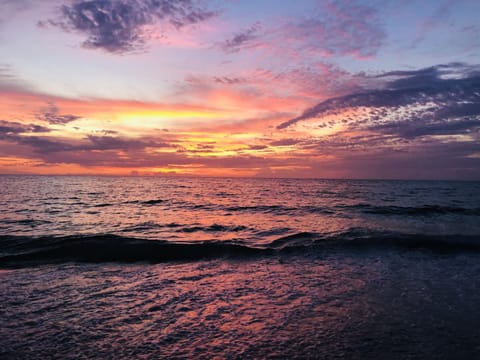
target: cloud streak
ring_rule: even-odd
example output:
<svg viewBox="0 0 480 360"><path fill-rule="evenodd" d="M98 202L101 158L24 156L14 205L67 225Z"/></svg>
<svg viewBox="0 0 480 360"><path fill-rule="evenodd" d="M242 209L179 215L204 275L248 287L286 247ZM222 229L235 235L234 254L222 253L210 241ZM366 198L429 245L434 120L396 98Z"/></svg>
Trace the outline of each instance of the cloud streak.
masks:
<svg viewBox="0 0 480 360"><path fill-rule="evenodd" d="M144 150L148 148L157 148L155 149L176 147L176 144L162 141L158 139L144 138L128 138L120 136L100 135L88 135L84 138L80 140L70 140L52 136L38 136L33 133L46 133L51 131L47 128L45 128L35 125L24 125L13 122L0 121L0 140L8 141L16 144L29 146L35 153L47 155L46 160L50 157L52 153L65 152L76 152L85 155L85 153L91 154L95 152L112 150L121 151L133 151Z"/></svg>
<svg viewBox="0 0 480 360"><path fill-rule="evenodd" d="M258 47L259 43L257 40L260 40L262 34L260 33L261 29L261 24L257 22L257 23L246 29L235 34L230 38L221 43L220 47L224 52L229 53L235 53L240 51L241 49Z"/></svg>
<svg viewBox="0 0 480 360"><path fill-rule="evenodd" d="M35 124L23 124L18 122L14 122L2 120L0 120L0 137L6 137L14 134L35 133L46 133L52 131L48 128Z"/></svg>

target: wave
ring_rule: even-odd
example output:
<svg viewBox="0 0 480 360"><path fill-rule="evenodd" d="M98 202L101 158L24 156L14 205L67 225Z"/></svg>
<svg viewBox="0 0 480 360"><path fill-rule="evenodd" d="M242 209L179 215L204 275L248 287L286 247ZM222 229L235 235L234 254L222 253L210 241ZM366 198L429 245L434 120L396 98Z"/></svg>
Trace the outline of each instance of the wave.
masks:
<svg viewBox="0 0 480 360"><path fill-rule="evenodd" d="M294 207L281 205L263 205L241 206L226 206L211 204L198 204L182 205L186 208L194 210L203 210L224 211L230 213L270 213L278 215L293 214L308 214L327 215L340 214L344 212L357 211L367 214L371 214L385 216L391 215L406 216L425 216L448 215L480 216L480 208L473 208L449 206L432 205L414 206L378 206L361 203L352 205L322 206L311 205Z"/></svg>
<svg viewBox="0 0 480 360"><path fill-rule="evenodd" d="M198 226L184 227L176 231L179 232L189 233L198 232L239 232L243 231L248 230L248 228L244 226L238 225L240 226L226 226L218 224L213 224L209 226Z"/></svg>
<svg viewBox="0 0 480 360"><path fill-rule="evenodd" d="M374 231L358 228L342 232L327 234L304 232L283 236L267 244L252 245L239 241L211 241L184 243L178 243L159 240L149 240L110 234L66 236L60 237L48 236L42 237L0 236L0 268L13 268L55 263L76 262L100 263L107 262L118 262L122 263L141 262L154 263L172 261L190 261L219 258L240 258L256 256L268 256L274 254L312 254L341 249L348 250L408 250L412 249L446 253L471 252L480 253L480 240L478 236L433 236Z"/></svg>
<svg viewBox="0 0 480 360"><path fill-rule="evenodd" d="M99 204L95 204L91 206L93 207L107 207L115 205L116 204L108 203L101 203Z"/></svg>
<svg viewBox="0 0 480 360"><path fill-rule="evenodd" d="M257 205L255 206L236 206L226 207L225 209L226 211L237 212L249 211L256 212L276 212L280 211L285 212L289 212L295 210L295 208L289 207L285 207L281 205Z"/></svg>
<svg viewBox="0 0 480 360"><path fill-rule="evenodd" d="M140 232L152 230L163 229L175 229L174 231L178 233L211 232L240 232L245 231L250 229L246 226L238 225L232 225L232 226L217 224L216 223L209 225L202 226L200 225L183 225L175 222L163 224L158 223L150 221L126 227L119 231L124 232Z"/></svg>
<svg viewBox="0 0 480 360"><path fill-rule="evenodd" d="M115 262L149 262L182 261L230 257L246 256L265 251L262 249L253 248L239 244L223 242L177 243L155 240L149 240L106 234L100 235L32 238L24 237L14 237L10 236L0 238L3 253L0 257L0 267L20 267L43 264L71 262L87 262L92 263Z"/></svg>
<svg viewBox="0 0 480 360"><path fill-rule="evenodd" d="M141 232L145 231L163 229L167 229L184 228L185 225L173 222L164 224L160 224L155 222L149 221L147 222L146 222L130 226L128 226L120 230L120 232ZM177 232L181 232L181 230L177 230Z"/></svg>
<svg viewBox="0 0 480 360"><path fill-rule="evenodd" d="M367 203L347 204L328 206L315 205L287 206L283 204L257 205L231 206L222 204L208 203L194 203L181 201L177 202L169 200L156 198L144 200L131 200L115 203L111 203L107 202L103 203L91 204L90 207L99 209L113 206L134 205L141 207L153 207L160 206L185 210L198 211L222 211L230 214L237 213L252 213L282 215L299 214L334 215L340 215L351 212L359 212L365 214L384 216L423 216L427 217L441 215L476 216L480 216L480 207L472 207L450 206L427 204L419 206L377 205ZM83 202L76 205L86 205ZM52 210L56 212L62 212L59 210Z"/></svg>
<svg viewBox="0 0 480 360"><path fill-rule="evenodd" d="M165 202L165 200L161 199L150 199L152 200L148 200L140 202L141 204L148 205L155 205L160 204Z"/></svg>
<svg viewBox="0 0 480 360"><path fill-rule="evenodd" d="M388 206L376 206L368 204L358 204L350 206L342 206L340 208L360 210L365 213L379 215L394 215L417 216L452 215L480 216L480 208L469 208L449 206L427 205L416 207Z"/></svg>
<svg viewBox="0 0 480 360"><path fill-rule="evenodd" d="M49 224L53 223L51 221L34 219L0 219L0 223L7 224L15 224L28 226L32 226L32 227L45 224Z"/></svg>
<svg viewBox="0 0 480 360"><path fill-rule="evenodd" d="M93 207L101 208L104 207L118 206L126 204L136 204L146 206L154 206L160 204L162 204L166 202L166 200L160 199L151 199L149 200L131 200L122 202L112 203L101 203L90 205ZM75 205L87 205L87 204L80 202Z"/></svg>

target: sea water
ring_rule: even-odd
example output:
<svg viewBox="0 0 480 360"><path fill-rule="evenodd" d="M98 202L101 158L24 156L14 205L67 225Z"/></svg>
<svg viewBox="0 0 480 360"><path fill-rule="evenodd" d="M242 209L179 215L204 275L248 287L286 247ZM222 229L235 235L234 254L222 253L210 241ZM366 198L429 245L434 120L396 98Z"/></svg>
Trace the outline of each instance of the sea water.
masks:
<svg viewBox="0 0 480 360"><path fill-rule="evenodd" d="M480 301L480 182L191 178L167 177L0 176L0 357L9 359L80 358L333 358L474 358L480 356L480 315L476 309Z"/></svg>

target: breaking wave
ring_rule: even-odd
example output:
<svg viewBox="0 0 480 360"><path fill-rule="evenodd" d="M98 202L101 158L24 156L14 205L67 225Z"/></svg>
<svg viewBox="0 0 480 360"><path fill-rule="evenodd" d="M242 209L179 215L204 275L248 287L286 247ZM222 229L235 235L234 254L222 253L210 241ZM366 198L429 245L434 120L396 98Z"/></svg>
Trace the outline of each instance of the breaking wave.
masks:
<svg viewBox="0 0 480 360"><path fill-rule="evenodd" d="M477 236L467 236L463 235L433 236L364 230L358 228L339 233L321 234L302 232L281 237L267 244L250 245L239 240L234 241L171 242L160 240L148 240L111 234L83 235L56 237L52 236L40 237L6 236L0 237L0 267L6 268L25 267L43 264L71 262L89 262L93 263L112 262L126 263L137 262L152 263L174 261L192 261L219 258L241 258L259 256L268 256L276 254L310 254L337 249L347 249L356 251L364 249L389 250L401 249L405 250L416 249L446 253L469 252L480 252L480 242Z"/></svg>

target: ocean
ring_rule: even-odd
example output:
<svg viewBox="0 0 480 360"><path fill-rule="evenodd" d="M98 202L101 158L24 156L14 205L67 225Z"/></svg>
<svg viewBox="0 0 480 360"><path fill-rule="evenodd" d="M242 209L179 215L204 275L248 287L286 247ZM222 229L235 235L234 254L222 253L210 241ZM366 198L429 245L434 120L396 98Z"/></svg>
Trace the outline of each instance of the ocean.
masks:
<svg viewBox="0 0 480 360"><path fill-rule="evenodd" d="M18 176L0 175L0 358L5 359L173 359L177 358L376 359L479 359L480 355L480 182L210 178L169 177Z"/></svg>

